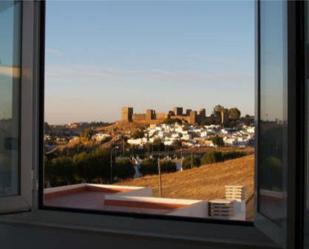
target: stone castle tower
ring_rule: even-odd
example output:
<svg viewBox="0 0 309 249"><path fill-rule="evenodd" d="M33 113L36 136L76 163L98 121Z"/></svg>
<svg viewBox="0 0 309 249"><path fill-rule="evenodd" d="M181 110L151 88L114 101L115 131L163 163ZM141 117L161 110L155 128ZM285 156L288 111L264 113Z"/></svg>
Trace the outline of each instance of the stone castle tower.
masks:
<svg viewBox="0 0 309 249"><path fill-rule="evenodd" d="M132 122L133 112L133 108L131 107L122 107L121 112L121 120L124 121L128 122Z"/></svg>

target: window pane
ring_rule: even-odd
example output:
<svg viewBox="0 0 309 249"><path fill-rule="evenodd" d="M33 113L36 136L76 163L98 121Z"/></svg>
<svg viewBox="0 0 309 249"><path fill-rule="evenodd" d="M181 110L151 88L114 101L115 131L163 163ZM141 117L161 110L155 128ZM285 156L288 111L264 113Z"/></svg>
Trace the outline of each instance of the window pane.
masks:
<svg viewBox="0 0 309 249"><path fill-rule="evenodd" d="M45 131L44 141L45 149L44 202L45 206L106 211L200 218L215 218L245 221L253 219L254 131L254 1L77 1L73 4L65 1L47 1L46 11L45 92Z"/></svg>
<svg viewBox="0 0 309 249"><path fill-rule="evenodd" d="M20 75L20 30L21 26L20 21L20 3L15 3L7 1L1 1L0 4L0 196L15 195L19 193L19 103Z"/></svg>
<svg viewBox="0 0 309 249"><path fill-rule="evenodd" d="M283 1L261 1L260 46L260 99L259 142L258 154L259 166L258 172L259 200L258 204L259 212L276 222L279 223L285 218L285 212L286 208L285 201L285 188L284 175L286 168L286 144L286 127L287 123L286 118L286 77L287 71L285 50L286 52L286 13L286 3Z"/></svg>

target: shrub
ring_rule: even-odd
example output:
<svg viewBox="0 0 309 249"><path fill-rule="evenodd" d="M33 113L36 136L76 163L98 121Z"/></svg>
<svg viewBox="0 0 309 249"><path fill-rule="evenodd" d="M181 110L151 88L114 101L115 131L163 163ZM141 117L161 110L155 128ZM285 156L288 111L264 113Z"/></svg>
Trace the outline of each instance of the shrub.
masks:
<svg viewBox="0 0 309 249"><path fill-rule="evenodd" d="M51 159L45 158L45 179L53 186L82 182L94 182L98 183L105 182L110 182L111 170L111 157L110 150L102 149L98 149L89 153L84 152L76 154L73 158L66 156L62 156ZM115 157L113 157L113 178L121 179L133 177L135 173L134 167L129 159L120 159L114 162Z"/></svg>
<svg viewBox="0 0 309 249"><path fill-rule="evenodd" d="M75 168L73 162L71 158L66 156L60 156L62 157L58 157L51 160L47 159L45 159L45 174L46 180L50 182L51 185L59 185L73 183L74 181L74 174Z"/></svg>
<svg viewBox="0 0 309 249"><path fill-rule="evenodd" d="M228 160L237 158L247 155L246 152L238 151L233 151L229 152L224 152L223 154L223 158L224 160Z"/></svg>
<svg viewBox="0 0 309 249"><path fill-rule="evenodd" d="M211 151L213 152L206 152L203 156L201 160L201 164L207 164L219 162L223 161L223 156L221 152Z"/></svg>
<svg viewBox="0 0 309 249"><path fill-rule="evenodd" d="M153 159L149 159L151 158L143 160L140 166L140 172L144 175L154 174L158 174L158 171L157 160Z"/></svg>
<svg viewBox="0 0 309 249"><path fill-rule="evenodd" d="M144 131L140 129L138 130L137 130L133 133L132 138L134 139L143 138L144 136Z"/></svg>
<svg viewBox="0 0 309 249"><path fill-rule="evenodd" d="M163 173L168 173L177 171L177 167L175 163L169 160L165 160L167 161L162 161L160 164L162 174Z"/></svg>
<svg viewBox="0 0 309 249"><path fill-rule="evenodd" d="M109 180L110 174L110 154L108 150L95 150L94 152L88 153L83 152L75 155L73 158L74 163L76 168L76 172L79 178L85 180L83 181L91 182L95 180L98 181Z"/></svg>
<svg viewBox="0 0 309 249"><path fill-rule="evenodd" d="M153 142L152 147L154 151L163 151L165 149L165 145L164 144L160 138L156 138Z"/></svg>
<svg viewBox="0 0 309 249"><path fill-rule="evenodd" d="M183 160L182 167L185 171L185 169L190 169L193 167L191 166L195 167L199 167L201 165L201 161L199 157L194 156L190 157L192 156L186 156ZM193 165L192 164L193 162Z"/></svg>
<svg viewBox="0 0 309 249"><path fill-rule="evenodd" d="M175 140L172 145L172 148L175 150L180 149L182 146L182 142L179 140Z"/></svg>
<svg viewBox="0 0 309 249"><path fill-rule="evenodd" d="M166 118L163 122L164 124L168 124L171 125L176 123L181 124L184 122L180 119L178 118L170 119L172 118Z"/></svg>
<svg viewBox="0 0 309 249"><path fill-rule="evenodd" d="M118 178L120 179L133 178L135 171L134 167L132 163L129 159L125 158L122 158L117 160L113 168L113 175Z"/></svg>
<svg viewBox="0 0 309 249"><path fill-rule="evenodd" d="M212 138L212 140L213 144L219 147L220 147L224 146L224 142L222 137L216 136Z"/></svg>

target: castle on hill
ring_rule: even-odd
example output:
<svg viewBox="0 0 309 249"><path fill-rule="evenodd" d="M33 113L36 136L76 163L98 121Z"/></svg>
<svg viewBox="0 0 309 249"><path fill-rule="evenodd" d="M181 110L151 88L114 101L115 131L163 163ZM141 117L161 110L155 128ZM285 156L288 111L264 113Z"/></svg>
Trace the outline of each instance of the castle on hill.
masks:
<svg viewBox="0 0 309 249"><path fill-rule="evenodd" d="M205 122L225 124L228 118L227 116L227 112L223 110L220 114L216 116L212 115L208 117L206 115L206 109L201 109L198 111L186 109L184 113L183 107L175 107L167 113L157 112L152 109L147 109L145 113L134 113L133 107L129 107L125 106L127 107L122 107L121 112L121 121L126 122L162 122L168 119L178 119L183 121L189 124L200 124Z"/></svg>

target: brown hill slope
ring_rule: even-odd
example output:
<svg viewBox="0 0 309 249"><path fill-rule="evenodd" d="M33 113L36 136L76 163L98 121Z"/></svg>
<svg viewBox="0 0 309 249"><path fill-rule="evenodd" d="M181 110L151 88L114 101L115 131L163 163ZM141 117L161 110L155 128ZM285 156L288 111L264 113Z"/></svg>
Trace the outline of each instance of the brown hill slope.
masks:
<svg viewBox="0 0 309 249"><path fill-rule="evenodd" d="M224 185L243 185L246 187L248 204L247 205L248 212L247 213L248 219L252 219L253 215L253 192L254 170L254 155L249 155L243 157L219 163L210 164L201 166L201 167L174 173L164 174L162 175L163 197L193 199L202 199L207 200L217 198L224 198ZM151 176L147 176L140 178L121 182L122 185L141 186L151 187L155 196L159 196L158 177L156 174Z"/></svg>

